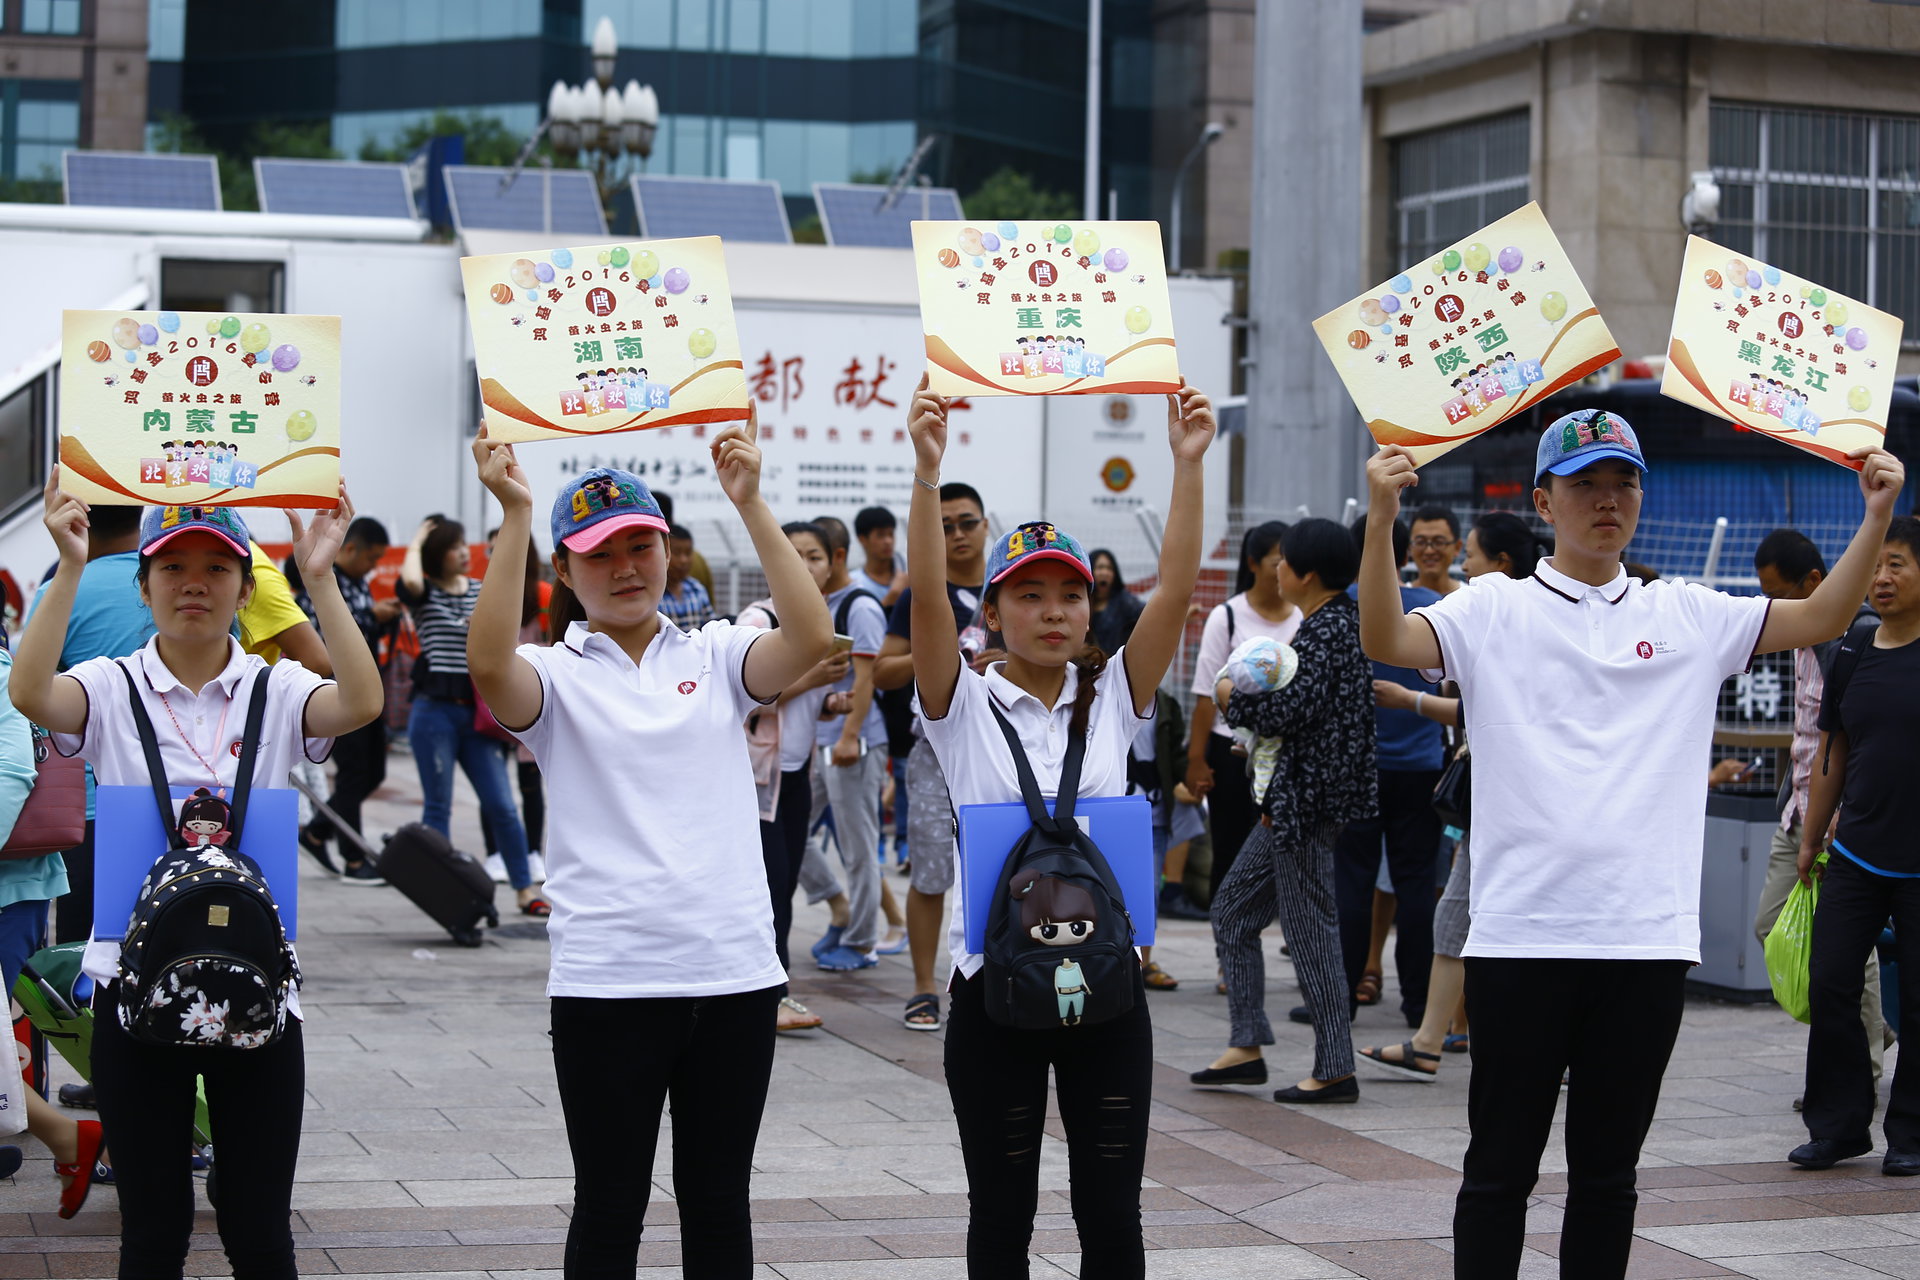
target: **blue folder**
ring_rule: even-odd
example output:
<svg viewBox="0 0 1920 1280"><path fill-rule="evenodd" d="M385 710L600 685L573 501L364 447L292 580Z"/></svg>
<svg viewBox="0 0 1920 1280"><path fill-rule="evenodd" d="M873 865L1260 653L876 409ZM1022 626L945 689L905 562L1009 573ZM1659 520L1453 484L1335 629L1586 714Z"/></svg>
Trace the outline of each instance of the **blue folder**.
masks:
<svg viewBox="0 0 1920 1280"><path fill-rule="evenodd" d="M1154 944L1157 892L1151 805L1143 795L1077 799L1074 816L1108 860L1133 923L1133 943L1139 947ZM982 952L989 910L1008 853L1033 825L1024 802L963 805L958 810L958 841L959 879L966 948L973 953Z"/></svg>
<svg viewBox="0 0 1920 1280"><path fill-rule="evenodd" d="M103 785L96 788L94 915L96 939L121 940L139 889L155 861L168 849L168 836L161 826L152 786ZM251 791L243 834L245 854L260 866L276 902L289 940L297 938L298 816L296 793L293 789L254 787ZM192 788L171 788L176 803L191 796Z"/></svg>

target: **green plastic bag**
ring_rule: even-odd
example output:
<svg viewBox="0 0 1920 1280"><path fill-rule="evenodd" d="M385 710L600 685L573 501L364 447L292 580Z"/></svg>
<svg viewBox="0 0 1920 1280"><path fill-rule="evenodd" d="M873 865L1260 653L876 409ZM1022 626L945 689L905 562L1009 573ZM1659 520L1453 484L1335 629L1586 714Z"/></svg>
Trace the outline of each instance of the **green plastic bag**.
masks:
<svg viewBox="0 0 1920 1280"><path fill-rule="evenodd" d="M1809 887L1796 880L1780 913L1765 941L1764 952L1771 989L1778 1004L1793 1018L1803 1023L1810 1022L1809 986L1811 946L1814 914L1818 898L1820 881L1816 875ZM1824 868L1829 854L1822 852L1814 863L1815 869Z"/></svg>

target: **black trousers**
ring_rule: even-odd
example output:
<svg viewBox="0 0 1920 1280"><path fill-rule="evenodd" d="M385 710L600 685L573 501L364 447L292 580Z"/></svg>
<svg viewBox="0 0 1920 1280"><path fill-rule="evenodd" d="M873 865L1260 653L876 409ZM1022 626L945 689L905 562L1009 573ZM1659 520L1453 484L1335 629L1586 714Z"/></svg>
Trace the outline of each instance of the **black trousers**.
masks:
<svg viewBox="0 0 1920 1280"><path fill-rule="evenodd" d="M1432 960L1437 858L1442 825L1430 802L1440 771L1379 770L1377 775L1380 817L1349 823L1335 845L1335 889L1342 952L1349 993L1360 983L1370 945L1373 895L1384 850L1397 901L1394 958L1402 995L1401 1008L1410 1026L1418 1026L1425 1009Z"/></svg>
<svg viewBox="0 0 1920 1280"><path fill-rule="evenodd" d="M94 877L94 820L87 819L81 844L62 853L69 884L69 891L56 901L54 936L56 943L85 942L91 937L93 921Z"/></svg>
<svg viewBox="0 0 1920 1280"><path fill-rule="evenodd" d="M1470 1138L1454 1220L1457 1280L1506 1280L1517 1275L1525 1232L1527 1206L1559 1098L1562 1072L1569 1072L1565 1139L1569 1168L1560 1252L1562 1280L1622 1280L1632 1241L1637 1160L1656 1107L1663 1075L1680 1026L1687 961L1467 957L1464 961L1466 1005L1473 1032L1473 1065L1469 1096ZM1857 995L1851 1016L1858 1028Z"/></svg>
<svg viewBox="0 0 1920 1280"><path fill-rule="evenodd" d="M305 1080L302 1025L292 1018L282 1039L266 1049L238 1050L151 1046L132 1040L120 1027L114 1012L118 983L96 1005L91 1062L100 1118L112 1156L121 1222L120 1280L177 1280L182 1276L193 1226L194 1194L189 1161L197 1075L204 1077L219 1183L216 1226L237 1280L279 1280L297 1275L290 1223L291 1198L301 1130Z"/></svg>
<svg viewBox="0 0 1920 1280"><path fill-rule="evenodd" d="M793 915L793 898L798 886L806 845L806 831L811 802L810 761L798 769L780 774L780 792L774 822L760 822L763 857L771 897L776 951L782 967L790 972L788 941Z"/></svg>
<svg viewBox="0 0 1920 1280"><path fill-rule="evenodd" d="M1259 822L1261 811L1251 794L1246 759L1234 753L1232 739L1209 733L1204 755L1214 777L1214 788L1207 798L1212 852L1211 893L1217 894L1253 828Z"/></svg>
<svg viewBox="0 0 1920 1280"><path fill-rule="evenodd" d="M355 833L362 833L362 808L364 801L384 783L387 769L388 737L384 720L377 718L373 722L336 739L331 753L336 769L332 791L326 804ZM323 839L333 834L334 824L317 813L308 828L313 836ZM343 840L343 848L357 855L358 851L349 840Z"/></svg>
<svg viewBox="0 0 1920 1280"><path fill-rule="evenodd" d="M749 1191L752 1158L771 1073L778 988L711 997L629 999L553 998L551 1027L557 1080L575 1172L575 1201L563 1261L568 1280L610 1277L633 1280L664 1105L672 1107L673 1185L679 1212L683 1275L689 1280L746 1280L753 1268Z"/></svg>
<svg viewBox="0 0 1920 1280"><path fill-rule="evenodd" d="M1069 1150L1071 1206L1082 1248L1081 1275L1109 1280L1137 1280L1145 1269L1140 1213L1140 1185L1146 1152L1152 1071L1152 1033L1143 983L1136 971L1135 1005L1127 1014L1089 1027L1041 1031L1018 1030L995 1023L985 1016L983 982L955 973L951 987L944 1062L969 1184L968 1275L976 1280L1016 1280L1027 1276L1050 1067Z"/></svg>
<svg viewBox="0 0 1920 1280"><path fill-rule="evenodd" d="M1893 920L1902 972L1900 1007L1902 1029L1920 1028L1920 975L1920 953L1920 880L1874 875L1837 852L1829 858L1814 915L1811 951L1810 1016L1803 1115L1810 1136L1816 1139L1868 1139L1876 1100L1867 1041L1859 1010L1865 984L1864 967L1890 916ZM1920 1060L1910 1064L1904 1051L1896 1065L1883 1127L1889 1149L1920 1154ZM1850 962L1851 976L1842 970Z"/></svg>

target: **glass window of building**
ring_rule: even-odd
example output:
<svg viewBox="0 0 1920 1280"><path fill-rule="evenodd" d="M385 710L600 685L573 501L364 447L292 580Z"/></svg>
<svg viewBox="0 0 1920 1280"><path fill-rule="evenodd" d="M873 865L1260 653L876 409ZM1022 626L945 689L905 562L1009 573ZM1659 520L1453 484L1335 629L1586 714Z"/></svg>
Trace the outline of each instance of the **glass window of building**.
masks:
<svg viewBox="0 0 1920 1280"><path fill-rule="evenodd" d="M1391 146L1391 187L1393 203L1392 258L1397 267L1417 262L1524 204L1529 199L1529 116L1525 110L1393 139Z"/></svg>
<svg viewBox="0 0 1920 1280"><path fill-rule="evenodd" d="M12 180L60 182L61 152L79 145L80 133L79 83L75 81L0 80L0 178Z"/></svg>
<svg viewBox="0 0 1920 1280"><path fill-rule="evenodd" d="M179 61L184 58L186 17L186 0L149 0L149 57L154 60Z"/></svg>
<svg viewBox="0 0 1920 1280"><path fill-rule="evenodd" d="M58 370L57 364L53 371L33 379L0 402L0 520L9 519L37 498L46 478L48 398Z"/></svg>
<svg viewBox="0 0 1920 1280"><path fill-rule="evenodd" d="M543 30L543 6L540 0L407 0L402 4L389 0L340 0L334 18L336 45L341 48L378 47L405 44L425 44L540 36Z"/></svg>
<svg viewBox="0 0 1920 1280"><path fill-rule="evenodd" d="M1903 346L1920 346L1920 118L1715 102L1711 108L1709 159L1722 193L1720 219L1711 236L1715 241L1811 279L1904 319Z"/></svg>
<svg viewBox="0 0 1920 1280"><path fill-rule="evenodd" d="M21 0L20 29L26 34L77 35L81 29L82 7L81 0Z"/></svg>

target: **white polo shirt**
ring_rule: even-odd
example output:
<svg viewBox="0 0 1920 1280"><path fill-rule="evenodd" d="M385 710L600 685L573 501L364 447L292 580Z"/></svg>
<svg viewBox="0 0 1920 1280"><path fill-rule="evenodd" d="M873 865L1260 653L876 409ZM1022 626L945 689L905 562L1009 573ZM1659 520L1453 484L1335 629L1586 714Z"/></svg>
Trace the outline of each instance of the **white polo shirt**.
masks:
<svg viewBox="0 0 1920 1280"><path fill-rule="evenodd" d="M1471 927L1464 956L1700 960L1698 915L1708 766L1717 692L1726 678L1749 667L1770 603L1672 579L1644 586L1621 570L1604 588L1577 582L1543 559L1530 579L1486 573L1436 603L1412 611L1433 626L1444 668L1424 675L1460 682L1473 754Z"/></svg>
<svg viewBox="0 0 1920 1280"><path fill-rule="evenodd" d="M638 666L611 639L575 622L560 645L517 649L539 675L544 695L540 716L518 736L539 762L548 794L546 895L552 904L549 996L617 998L710 996L765 989L786 981L774 948L772 914L761 851L755 787L742 722L760 703L746 691L742 671L747 652L766 631L717 621L685 633L662 615L658 633Z"/></svg>
<svg viewBox="0 0 1920 1280"><path fill-rule="evenodd" d="M159 657L156 637L128 658L143 703L153 724L162 762L172 786L222 788L230 795L236 784L240 750L256 673L266 664L230 637L228 665L196 695L183 686ZM54 747L65 756L82 756L92 767L99 785L150 786L149 772L119 662L99 656L61 673L80 683L88 698L87 722L81 734L52 734ZM307 702L316 690L331 683L291 658L272 665L267 708L254 769L255 787L286 787L288 772L302 756L316 763L327 759L333 739L302 737ZM103 987L118 977L119 941L90 941L83 957L82 970ZM290 1002L290 1012L299 1017L298 999Z"/></svg>
<svg viewBox="0 0 1920 1280"><path fill-rule="evenodd" d="M992 663L983 677L963 662L948 714L937 720L925 717L916 691L914 706L945 775L952 806L1021 801L1016 762L990 708L996 703L1021 739L1040 789L1048 797L1056 796L1070 734L1072 707L1078 685L1078 670L1069 664L1060 696L1051 709L1005 677L1002 663ZM1121 649L1111 657L1096 683L1089 719L1078 797L1119 796L1126 794L1128 750L1139 727L1154 717L1152 703L1146 716L1136 715ZM983 957L966 951L963 896L956 893L949 928L949 951L955 967L968 978L979 972Z"/></svg>

